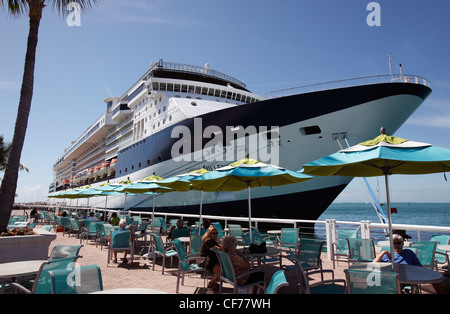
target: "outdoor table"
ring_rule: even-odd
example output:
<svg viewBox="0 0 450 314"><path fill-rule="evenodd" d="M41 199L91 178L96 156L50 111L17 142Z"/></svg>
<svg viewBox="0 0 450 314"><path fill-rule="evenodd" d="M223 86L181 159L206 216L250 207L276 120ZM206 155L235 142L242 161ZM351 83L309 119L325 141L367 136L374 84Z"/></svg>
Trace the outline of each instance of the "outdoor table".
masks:
<svg viewBox="0 0 450 314"><path fill-rule="evenodd" d="M5 263L0 264L0 282L14 281L14 278L35 275L37 274L40 268L43 263L47 262L47 260L30 260L26 261L22 261ZM1 293L5 293L4 292L5 287L2 285Z"/></svg>
<svg viewBox="0 0 450 314"><path fill-rule="evenodd" d="M412 285L421 284L429 284L438 283L444 280L443 275L440 273L431 269L419 266L403 264L395 264L395 271L399 276L399 282L402 284ZM357 263L350 266L350 269L362 269L367 270L378 269L384 272L388 272L392 271L392 267L391 263Z"/></svg>
<svg viewBox="0 0 450 314"><path fill-rule="evenodd" d="M257 258L257 264L259 268L261 264L261 258L267 256L269 256L280 255L280 266L281 268L281 249L269 246L265 248L268 250L264 253L253 253L247 250L245 251L245 255L249 257L252 257Z"/></svg>
<svg viewBox="0 0 450 314"><path fill-rule="evenodd" d="M116 288L118 289L113 289L98 291L90 293L91 294L169 294L166 292L161 290L145 288Z"/></svg>

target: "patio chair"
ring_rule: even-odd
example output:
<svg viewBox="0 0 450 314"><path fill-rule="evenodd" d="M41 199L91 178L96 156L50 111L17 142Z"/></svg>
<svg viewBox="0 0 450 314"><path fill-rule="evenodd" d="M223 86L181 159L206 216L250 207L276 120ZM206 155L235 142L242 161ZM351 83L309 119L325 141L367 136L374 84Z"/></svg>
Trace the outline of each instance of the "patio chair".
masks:
<svg viewBox="0 0 450 314"><path fill-rule="evenodd" d="M417 250L416 254L419 260L423 267L425 267L438 270L437 269L437 265L435 259L435 254L436 250L437 242L415 242L411 244L410 248L414 248Z"/></svg>
<svg viewBox="0 0 450 314"><path fill-rule="evenodd" d="M228 224L229 231L229 235L235 236L239 244L243 242L243 235L242 226L237 224Z"/></svg>
<svg viewBox="0 0 450 314"><path fill-rule="evenodd" d="M332 243L334 251L333 264L333 270L335 267L335 262L344 261L348 263L348 246L347 239L350 238L357 238L357 233L359 228L355 230L347 229L341 229L337 230L336 235L337 237L336 242Z"/></svg>
<svg viewBox="0 0 450 314"><path fill-rule="evenodd" d="M147 237L148 234L147 229L149 222L142 222L138 225L137 229L133 229L135 242L135 245L137 240L144 239L144 243L139 253L140 256L141 254L146 247ZM133 217L137 217L141 218L139 216L135 216Z"/></svg>
<svg viewBox="0 0 450 314"><path fill-rule="evenodd" d="M191 235L190 239L190 243L189 247L190 253L191 256L196 255L198 256L200 254L200 250L203 243L202 237L197 235Z"/></svg>
<svg viewBox="0 0 450 314"><path fill-rule="evenodd" d="M62 259L69 258L73 258L80 255L79 254L80 250L83 246L84 245L64 245L58 244L53 247L49 257L50 262L52 260Z"/></svg>
<svg viewBox="0 0 450 314"><path fill-rule="evenodd" d="M300 246L297 258L298 258L304 271L308 274L309 271L317 269L322 270L322 262L321 255L324 244L325 246L325 241L320 241L309 239L302 238L300 242ZM323 281L323 272L321 278Z"/></svg>
<svg viewBox="0 0 450 314"><path fill-rule="evenodd" d="M437 242L435 257L436 266L438 269L439 265L449 265L449 257L446 252L438 248L439 245L449 245L450 243L450 236L448 235L435 235L429 240L432 242Z"/></svg>
<svg viewBox="0 0 450 314"><path fill-rule="evenodd" d="M266 245L271 245L274 243L270 241L265 241L259 232L258 229L254 228L253 230L252 228L252 243L256 245L260 245L261 243L266 242ZM275 257L269 257L265 256L261 258L261 262L265 264L265 263L274 262L279 262L280 260L279 258ZM251 243L250 242L250 236L249 232L247 232L243 234L243 239L245 247L249 247Z"/></svg>
<svg viewBox="0 0 450 314"><path fill-rule="evenodd" d="M291 255L285 255L287 256L282 256L292 262L296 274L299 293L308 294L344 294L346 286L346 281L343 279L334 279L334 271L330 269L311 271L306 274L299 260ZM321 279L324 273L331 273L332 279L323 280L316 282L312 284L308 281L310 276L316 274L321 274Z"/></svg>
<svg viewBox="0 0 450 314"><path fill-rule="evenodd" d="M98 234L98 230L96 224L96 222L91 220L88 220L88 224L83 227L80 234L80 245L82 242L83 238L86 238L86 241L87 243L90 236L94 237L95 240Z"/></svg>
<svg viewBox="0 0 450 314"><path fill-rule="evenodd" d="M235 274L234 268L229 255L226 252L212 248L211 250L215 252L217 255L221 268L219 293L222 294L223 286L223 282L230 283L233 287L233 293L238 293L238 290L248 288L255 286L263 287L264 291L266 287L265 284L265 280L258 281L243 285L239 285L238 280L240 278L261 270L254 270L248 271L237 276Z"/></svg>
<svg viewBox="0 0 450 314"><path fill-rule="evenodd" d="M101 233L97 243L100 242L101 246L101 250L102 250L104 245L107 246L108 244L109 239L111 236L111 234L114 230L114 226L111 224L103 224L103 232Z"/></svg>
<svg viewBox="0 0 450 314"><path fill-rule="evenodd" d="M70 226L70 231L73 233L77 234L78 238L79 237L80 231L80 227L77 219L73 218L69 218L71 227Z"/></svg>
<svg viewBox="0 0 450 314"><path fill-rule="evenodd" d="M108 246L108 258L107 263L108 265L110 261L112 257L112 256L111 252L115 251L120 252L126 251L130 252L131 258L131 263L133 263L134 255L134 245L130 242L132 242L131 237L131 231L129 230L116 230L112 232L111 233L111 239Z"/></svg>
<svg viewBox="0 0 450 314"><path fill-rule="evenodd" d="M345 269L344 271L346 276L347 284L347 294L400 294L401 292L399 280L399 274L392 272L384 272L373 270L361 270Z"/></svg>
<svg viewBox="0 0 450 314"><path fill-rule="evenodd" d="M273 274L271 279L268 285L267 286L265 293L268 294L277 294L279 289L285 286L288 286L289 284L286 279L285 274L283 270L279 270Z"/></svg>
<svg viewBox="0 0 450 314"><path fill-rule="evenodd" d="M200 260L204 262L205 257L199 257L198 255L192 256L187 256L183 245L180 240L176 239L172 241L172 242L177 253L179 258L178 266L177 281L176 293L179 293L180 276L182 279L180 284L184 285L184 280L185 274L194 273L203 273L204 283L204 287L206 287L206 268L200 267L196 262Z"/></svg>
<svg viewBox="0 0 450 314"><path fill-rule="evenodd" d="M296 256L298 254L299 244L299 228L282 228L280 237L278 239L278 245L282 248L288 248L289 250L294 249L294 252Z"/></svg>
<svg viewBox="0 0 450 314"><path fill-rule="evenodd" d="M216 228L219 234L218 235L220 239L222 237L225 236L225 232L222 227L220 223L221 222L215 222L211 224L216 227Z"/></svg>
<svg viewBox="0 0 450 314"><path fill-rule="evenodd" d="M89 293L103 290L101 271L98 265L89 265L87 266L77 266L73 268L65 269L57 269L49 271L49 274L51 282L51 290L52 294L87 294Z"/></svg>
<svg viewBox="0 0 450 314"><path fill-rule="evenodd" d="M189 228L174 228L172 232L172 240L181 237L190 237L190 235L191 233Z"/></svg>
<svg viewBox="0 0 450 314"><path fill-rule="evenodd" d="M17 283L11 283L12 287L16 288L16 292L19 291L23 292L27 294L51 294L51 282L49 272L58 269L62 269L64 270L69 268L75 263L79 256L67 258L60 259L50 260L42 264L39 270L37 275L34 280Z"/></svg>
<svg viewBox="0 0 450 314"><path fill-rule="evenodd" d="M162 240L160 235L155 233L151 233L153 240L154 245L153 250L153 265L152 270L156 269L155 268L156 256L158 254L163 256L162 269L162 274L164 274L165 262L166 257L170 257L171 259L171 266L173 263L173 257L178 255L177 251L173 249L173 244L171 243L166 243L164 244ZM143 256L149 258L149 252L148 254Z"/></svg>
<svg viewBox="0 0 450 314"><path fill-rule="evenodd" d="M349 253L348 258L348 262L373 262L376 256L374 240L370 239L347 238L348 251Z"/></svg>

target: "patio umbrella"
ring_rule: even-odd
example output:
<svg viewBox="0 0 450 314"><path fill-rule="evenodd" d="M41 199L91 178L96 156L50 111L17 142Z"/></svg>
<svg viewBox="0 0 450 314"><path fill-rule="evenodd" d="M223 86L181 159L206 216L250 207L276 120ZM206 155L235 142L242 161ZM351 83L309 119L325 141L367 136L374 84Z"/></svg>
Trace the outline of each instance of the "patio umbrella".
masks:
<svg viewBox="0 0 450 314"><path fill-rule="evenodd" d="M176 191L181 191L200 190L201 192L200 204L199 223L199 236L201 232L200 228L202 224L202 214L203 192L203 188L198 188L192 185L191 181L189 180L209 172L209 171L203 168L197 170L191 171L188 173L179 175L158 181L158 185L171 188Z"/></svg>
<svg viewBox="0 0 450 314"><path fill-rule="evenodd" d="M133 182L121 188L119 188L115 191L123 192L153 194L152 201L152 230L154 226L154 220L155 198L155 194L161 193L165 193L173 191L171 188L161 186L156 183L164 178L157 176L154 173L153 175L145 178L139 181Z"/></svg>
<svg viewBox="0 0 450 314"><path fill-rule="evenodd" d="M253 159L247 158L207 173L203 175L190 180L193 186L197 188L202 188L208 191L238 191L247 189L248 193L248 209L250 237L250 242L252 241L251 222L252 213L251 206L251 196L250 192L251 188L266 186L280 186L295 183L299 183L312 178L311 176L292 171L273 165L263 163Z"/></svg>
<svg viewBox="0 0 450 314"><path fill-rule="evenodd" d="M328 156L303 165L304 173L321 176L327 176L336 175L354 177L385 176L388 213L389 237L391 252L391 259L394 268L394 254L392 234L392 226L391 211L388 176L392 174L425 174L443 172L450 168L450 150L433 146L430 144L411 141L387 135L382 127L381 134L376 138L342 150Z"/></svg>

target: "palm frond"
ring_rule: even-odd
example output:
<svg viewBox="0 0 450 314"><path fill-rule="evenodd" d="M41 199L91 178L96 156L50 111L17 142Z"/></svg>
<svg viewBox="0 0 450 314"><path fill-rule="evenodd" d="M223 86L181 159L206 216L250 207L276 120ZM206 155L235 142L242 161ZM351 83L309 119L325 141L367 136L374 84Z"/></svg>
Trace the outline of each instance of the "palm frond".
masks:
<svg viewBox="0 0 450 314"><path fill-rule="evenodd" d="M47 0L48 6L49 6L54 10L59 11L57 12L61 15L66 16L69 12L67 9L68 4L72 2L74 2L80 5L80 8L82 12L92 8L94 5L102 1L103 0Z"/></svg>

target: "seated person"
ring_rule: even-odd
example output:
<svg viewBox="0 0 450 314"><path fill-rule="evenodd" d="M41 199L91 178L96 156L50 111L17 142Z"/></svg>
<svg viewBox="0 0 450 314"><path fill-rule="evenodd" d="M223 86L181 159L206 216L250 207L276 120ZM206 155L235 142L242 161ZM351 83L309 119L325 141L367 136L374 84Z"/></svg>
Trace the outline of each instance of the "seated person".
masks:
<svg viewBox="0 0 450 314"><path fill-rule="evenodd" d="M241 252L236 249L237 245L237 241L236 237L232 236L227 236L222 239L222 250L229 254L231 261L233 265L236 277L250 270L250 264L246 256ZM238 285L245 285L256 282L265 280L265 275L263 271L259 272L254 272L247 276L240 277L238 280ZM258 286L253 286L253 294L255 294Z"/></svg>
<svg viewBox="0 0 450 314"><path fill-rule="evenodd" d="M127 223L125 219L121 219L119 223L119 231L124 231L128 229L126 229ZM128 261L126 257L128 252L127 251L123 251L124 255L122 262L126 264ZM113 262L115 263L119 262L117 260L117 251L113 251L114 258ZM131 241L133 241L133 233L131 233ZM111 238L109 238L109 243L111 243Z"/></svg>
<svg viewBox="0 0 450 314"><path fill-rule="evenodd" d="M111 214L110 224L114 226L119 226L120 218L118 218L117 213L115 213L115 212Z"/></svg>
<svg viewBox="0 0 450 314"><path fill-rule="evenodd" d="M180 229L186 229L185 224L184 226L184 221L182 219L178 219L176 224L176 228L175 226L172 226L168 235L168 239L172 241L173 231L175 228Z"/></svg>
<svg viewBox="0 0 450 314"><path fill-rule="evenodd" d="M411 265L422 266L419 260L414 252L408 249L403 249L404 241L402 237L397 234L393 234L393 243L395 252L394 255L394 262L400 264L407 264ZM391 263L391 256L390 252L385 250L380 253L374 260L373 262L386 262Z"/></svg>

